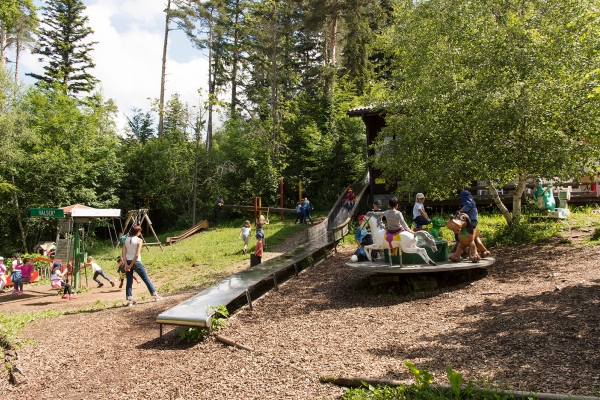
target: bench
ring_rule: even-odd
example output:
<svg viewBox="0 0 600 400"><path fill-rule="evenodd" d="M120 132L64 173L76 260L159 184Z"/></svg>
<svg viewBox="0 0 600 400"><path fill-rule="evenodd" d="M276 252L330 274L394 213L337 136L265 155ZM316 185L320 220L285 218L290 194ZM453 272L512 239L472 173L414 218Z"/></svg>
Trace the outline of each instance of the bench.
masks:
<svg viewBox="0 0 600 400"><path fill-rule="evenodd" d="M206 307L211 306L229 305L237 299L245 295L248 306L252 309L251 292L260 282L273 280L274 289L278 291L277 278L293 268L296 276L300 270L299 263L311 257L313 266L316 254L322 252L325 259L327 254L326 249L331 243L326 234L318 238L298 247L290 252L264 262L258 265L234 274L211 286L180 304L165 311L157 316L156 321L160 326L160 338L163 334L163 325L172 325L193 326L210 330L212 316L215 311Z"/></svg>

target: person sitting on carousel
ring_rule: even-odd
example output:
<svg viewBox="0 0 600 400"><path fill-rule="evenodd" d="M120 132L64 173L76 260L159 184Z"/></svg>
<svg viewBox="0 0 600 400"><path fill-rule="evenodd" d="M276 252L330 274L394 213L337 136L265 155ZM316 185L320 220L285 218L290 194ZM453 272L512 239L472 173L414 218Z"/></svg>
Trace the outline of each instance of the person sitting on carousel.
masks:
<svg viewBox="0 0 600 400"><path fill-rule="evenodd" d="M361 215L358 219L360 225L356 228L354 237L359 248L352 254L357 257L357 261L368 261L367 255L364 249L364 246L373 244L372 236L367 229L361 229L362 222L364 221L365 215ZM372 250L372 257L375 259L379 258L379 254L377 250Z"/></svg>
<svg viewBox="0 0 600 400"><path fill-rule="evenodd" d="M393 197L388 200L389 209L383 212L371 212L367 213L367 216L373 215L377 216L381 216L385 217L387 222L386 231L387 231L386 238L387 241L390 242L390 248L392 247L391 242L393 241L393 237L403 231L406 231L410 233L415 234L414 233L407 224L402 214L398 209L398 199L395 197Z"/></svg>

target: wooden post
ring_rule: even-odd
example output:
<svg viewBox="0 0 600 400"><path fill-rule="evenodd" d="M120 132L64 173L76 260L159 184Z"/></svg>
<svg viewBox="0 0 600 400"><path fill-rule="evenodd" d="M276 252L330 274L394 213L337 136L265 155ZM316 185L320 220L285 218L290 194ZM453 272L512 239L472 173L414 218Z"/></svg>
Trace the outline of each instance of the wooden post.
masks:
<svg viewBox="0 0 600 400"><path fill-rule="evenodd" d="M283 197L284 193L283 186L283 178L284 177L280 178L280 208L283 208L284 206L284 201ZM280 212L280 219L283 220L284 218L284 213L282 212Z"/></svg>

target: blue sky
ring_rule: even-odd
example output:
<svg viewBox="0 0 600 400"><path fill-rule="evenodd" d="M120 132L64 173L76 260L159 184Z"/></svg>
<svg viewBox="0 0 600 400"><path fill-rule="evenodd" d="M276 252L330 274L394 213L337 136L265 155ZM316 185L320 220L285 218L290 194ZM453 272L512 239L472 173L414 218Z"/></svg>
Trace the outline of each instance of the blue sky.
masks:
<svg viewBox="0 0 600 400"><path fill-rule="evenodd" d="M102 89L106 97L114 99L119 107L118 127L122 129L126 122L125 114L130 115L133 107L149 111L152 99L159 97L162 52L164 32L166 0L84 0L91 28L95 31L92 40L97 41L92 54L96 67L90 72L100 80ZM199 100L198 89L201 88L206 94L207 82L207 59L199 50L194 48L182 32L171 30L168 51L166 93L167 100L174 92L180 93L182 99L192 105L197 104ZM30 78L24 76L26 72L43 73L43 65L38 60L38 55L23 54L20 66L20 78L29 83L34 81ZM43 5L41 1L36 1L38 6Z"/></svg>

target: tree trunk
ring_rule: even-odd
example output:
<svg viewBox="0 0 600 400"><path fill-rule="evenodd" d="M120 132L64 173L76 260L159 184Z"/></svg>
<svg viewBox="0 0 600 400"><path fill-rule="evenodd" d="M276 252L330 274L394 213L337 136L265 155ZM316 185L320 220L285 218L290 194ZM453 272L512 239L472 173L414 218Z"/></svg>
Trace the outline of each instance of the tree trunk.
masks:
<svg viewBox="0 0 600 400"><path fill-rule="evenodd" d="M6 39L7 34L4 22L0 21L0 68L4 69L5 68L6 60L6 47L7 37Z"/></svg>
<svg viewBox="0 0 600 400"><path fill-rule="evenodd" d="M332 23L330 35L331 47L330 57L330 61L331 65L335 65L336 63L337 39L337 35L339 15L339 11L337 8L337 1L334 1L334 7L335 9L332 18Z"/></svg>
<svg viewBox="0 0 600 400"><path fill-rule="evenodd" d="M197 194L197 188L198 170L199 154L199 150L201 138L200 127L198 121L197 121L195 126L196 140L195 158L194 175L193 187L192 222L193 227L196 223L196 216Z"/></svg>
<svg viewBox="0 0 600 400"><path fill-rule="evenodd" d="M231 104L230 106L231 118L235 118L236 113L237 93L237 73L239 54L238 46L239 38L239 5L240 1L238 0L235 7L235 17L234 40L232 62L231 87Z"/></svg>
<svg viewBox="0 0 600 400"><path fill-rule="evenodd" d="M15 57L15 83L15 87L17 86L18 82L19 61L20 57L21 48L20 41L18 35L17 36L16 40Z"/></svg>
<svg viewBox="0 0 600 400"><path fill-rule="evenodd" d="M212 148L212 128L213 106L214 94L215 90L214 79L213 52L213 37L214 33L212 15L209 19L209 28L208 51L208 81L209 93L208 114L207 127L206 150L211 152Z"/></svg>
<svg viewBox="0 0 600 400"><path fill-rule="evenodd" d="M273 8L272 19L273 23L272 30L272 48L271 71L271 95L270 102L272 115L273 133L272 162L275 160L276 149L277 127L277 66L276 62L277 50L277 20L276 16L277 12L276 3L273 1Z"/></svg>
<svg viewBox="0 0 600 400"><path fill-rule="evenodd" d="M522 172L519 176L515 194L513 198L513 210L512 214L513 222L517 223L520 221L522 209L522 203L523 195L525 191L526 187L526 175Z"/></svg>
<svg viewBox="0 0 600 400"><path fill-rule="evenodd" d="M164 106L166 71L167 48L168 44L169 23L170 17L169 11L170 11L171 0L167 0L166 18L165 27L164 41L163 48L162 67L161 78L161 84L159 102L159 116L158 135L162 137L164 125Z"/></svg>
<svg viewBox="0 0 600 400"><path fill-rule="evenodd" d="M13 196L16 212L17 221L21 236L23 248L24 253L28 253L26 238L23 226L21 220L20 215L20 211L16 189L13 193ZM12 176L12 180L13 186L16 186L14 176Z"/></svg>
<svg viewBox="0 0 600 400"><path fill-rule="evenodd" d="M494 183L487 177L485 180L492 195L494 202L501 212L505 218L507 222L508 226L512 226L514 221L509 211L500 198L496 187Z"/></svg>

